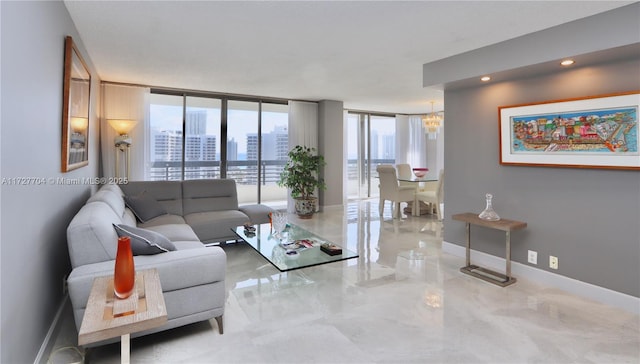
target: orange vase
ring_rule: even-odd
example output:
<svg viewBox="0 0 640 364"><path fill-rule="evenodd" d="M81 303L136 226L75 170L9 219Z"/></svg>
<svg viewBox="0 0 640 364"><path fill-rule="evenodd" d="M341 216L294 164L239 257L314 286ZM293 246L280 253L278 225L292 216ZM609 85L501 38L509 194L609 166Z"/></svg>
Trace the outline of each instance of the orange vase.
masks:
<svg viewBox="0 0 640 364"><path fill-rule="evenodd" d="M131 249L130 236L119 237L114 272L114 290L116 297L123 299L129 297L133 292L135 284L135 269L132 251Z"/></svg>

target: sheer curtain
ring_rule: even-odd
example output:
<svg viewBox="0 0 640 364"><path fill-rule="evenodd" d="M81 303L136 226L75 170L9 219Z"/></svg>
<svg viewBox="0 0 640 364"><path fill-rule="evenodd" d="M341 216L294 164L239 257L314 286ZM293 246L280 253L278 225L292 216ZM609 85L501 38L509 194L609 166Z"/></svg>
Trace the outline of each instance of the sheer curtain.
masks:
<svg viewBox="0 0 640 364"><path fill-rule="evenodd" d="M318 104L311 102L289 101L288 130L288 140L289 150L298 145L314 148L318 149ZM289 193L288 202L288 212L295 212L294 206L294 202ZM319 208L319 203L316 207ZM316 191L316 197L318 196Z"/></svg>
<svg viewBox="0 0 640 364"><path fill-rule="evenodd" d="M149 154L149 111L150 89L145 87L109 84L102 84L103 102L102 115L100 123L102 165L102 172L104 177L115 177L115 162L116 152L114 141L117 134L113 128L109 125L108 120L113 119L121 119L136 120L137 124L129 134L132 140L130 151L131 162L129 180L145 180L148 172Z"/></svg>
<svg viewBox="0 0 640 364"><path fill-rule="evenodd" d="M427 153L428 143L427 136L422 125L421 117L416 115L406 116L408 115L396 115L396 164L407 163L414 167L425 167L430 168L430 173L432 167L430 167Z"/></svg>

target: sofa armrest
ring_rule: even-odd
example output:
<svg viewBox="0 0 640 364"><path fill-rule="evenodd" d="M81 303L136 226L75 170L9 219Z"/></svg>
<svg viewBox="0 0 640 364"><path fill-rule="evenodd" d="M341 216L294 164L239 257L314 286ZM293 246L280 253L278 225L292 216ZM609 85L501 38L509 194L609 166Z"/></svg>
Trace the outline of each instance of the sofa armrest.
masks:
<svg viewBox="0 0 640 364"><path fill-rule="evenodd" d="M163 292L168 292L185 288L224 281L226 272L226 253L219 247L202 247L202 248L178 250L154 255L134 256L136 270L156 268L159 274ZM67 280L71 302L74 309L85 308L94 279L101 276L113 275L115 260L107 261L80 266L73 269Z"/></svg>

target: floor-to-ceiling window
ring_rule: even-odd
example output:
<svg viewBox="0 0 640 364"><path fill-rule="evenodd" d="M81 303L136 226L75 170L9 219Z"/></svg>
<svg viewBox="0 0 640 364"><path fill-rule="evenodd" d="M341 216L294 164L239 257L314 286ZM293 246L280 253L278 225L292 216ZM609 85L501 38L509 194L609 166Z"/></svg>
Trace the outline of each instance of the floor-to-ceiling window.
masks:
<svg viewBox="0 0 640 364"><path fill-rule="evenodd" d="M187 96L185 99L185 126L184 131L185 137L184 152L185 156L184 169L184 179L220 178L220 150L221 100L208 98Z"/></svg>
<svg viewBox="0 0 640 364"><path fill-rule="evenodd" d="M183 151L182 147L184 104L184 96L156 94L150 94L150 134L149 138L150 142L149 151L150 160L148 176L152 180L178 180L182 179L183 167Z"/></svg>
<svg viewBox="0 0 640 364"><path fill-rule="evenodd" d="M347 192L349 198L365 198L379 195L378 188L376 166L380 164L395 164L395 116L356 112L349 112L347 120L348 159L347 170Z"/></svg>
<svg viewBox="0 0 640 364"><path fill-rule="evenodd" d="M288 193L287 188L276 185L281 173L288 159L288 105L269 103L263 102L261 110L261 124L262 146L260 176L260 200L264 203L270 203L276 205L286 205Z"/></svg>
<svg viewBox="0 0 640 364"><path fill-rule="evenodd" d="M151 94L150 111L150 146L149 151L150 163L148 176L152 180L176 180L187 179L220 178L220 108L221 100L216 99L179 95Z"/></svg>
<svg viewBox="0 0 640 364"><path fill-rule="evenodd" d="M258 202L259 152L259 124L260 104L256 102L229 100L227 108L227 177L236 180L239 200L240 203L254 203ZM232 153L228 153L231 149Z"/></svg>
<svg viewBox="0 0 640 364"><path fill-rule="evenodd" d="M236 100L222 96L213 97L172 93L158 90L152 92L150 100L150 138L148 175L151 180L169 180L219 178L231 178L237 182L239 203L263 203L277 206L286 204L287 190L276 185L281 170L287 160L288 144L288 108L285 102L280 103L248 100Z"/></svg>

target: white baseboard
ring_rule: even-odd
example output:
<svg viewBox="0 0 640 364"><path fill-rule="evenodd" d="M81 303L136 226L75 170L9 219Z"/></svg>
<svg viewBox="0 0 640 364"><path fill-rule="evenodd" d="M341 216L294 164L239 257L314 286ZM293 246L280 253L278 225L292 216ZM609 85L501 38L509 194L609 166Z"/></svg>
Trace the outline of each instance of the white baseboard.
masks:
<svg viewBox="0 0 640 364"><path fill-rule="evenodd" d="M563 290L576 295L609 305L623 309L637 315L640 315L640 298L574 279L517 262L512 261L512 273L515 278L524 278L536 283L542 284ZM504 272L505 266L505 259L471 249L471 263ZM442 246L442 252L465 258L465 247L447 242L443 241Z"/></svg>
<svg viewBox="0 0 640 364"><path fill-rule="evenodd" d="M51 352L55 343L57 333L61 323L61 319L65 306L68 302L70 297L66 293L59 305L58 309L54 318L39 350L34 361L34 364L44 363L48 362L48 358L42 358L46 355L49 355Z"/></svg>

